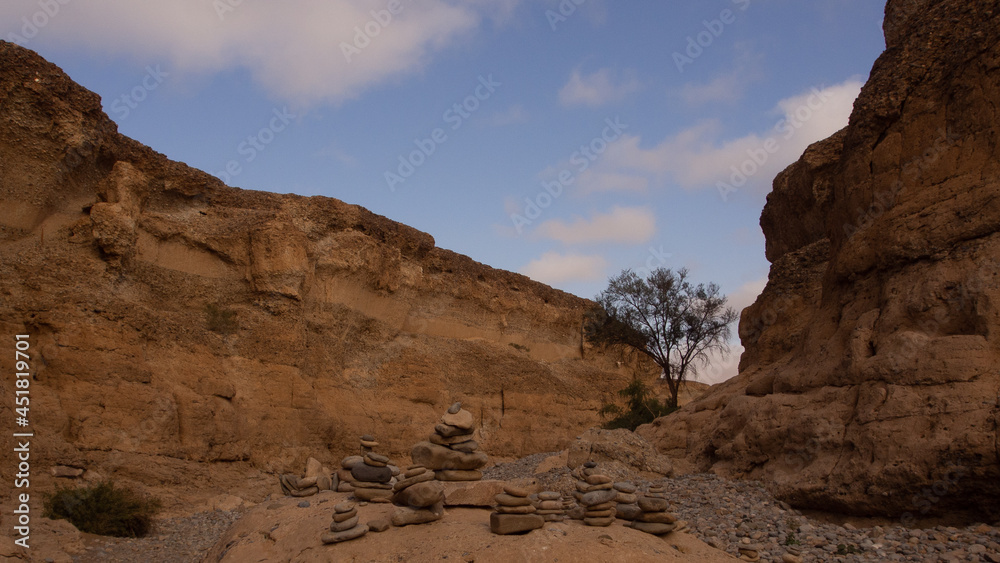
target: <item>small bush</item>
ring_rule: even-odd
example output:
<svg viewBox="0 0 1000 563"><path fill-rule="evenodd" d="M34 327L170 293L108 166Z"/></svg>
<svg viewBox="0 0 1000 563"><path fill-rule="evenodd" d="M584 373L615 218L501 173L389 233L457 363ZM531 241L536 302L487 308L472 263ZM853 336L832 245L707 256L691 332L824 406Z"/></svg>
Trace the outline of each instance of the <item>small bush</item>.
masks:
<svg viewBox="0 0 1000 563"><path fill-rule="evenodd" d="M677 407L670 407L666 402L662 402L651 396L648 386L636 376L626 388L618 391L618 395L626 400L627 407L623 408L618 405L611 403L604 404L599 413L603 418L612 418L602 426L606 429L626 428L633 431L640 425L649 423L660 417L665 416L677 410Z"/></svg>
<svg viewBox="0 0 1000 563"><path fill-rule="evenodd" d="M236 312L230 309L224 309L215 304L208 304L205 308L206 321L207 327L210 331L225 335L229 335L235 333L238 328L236 320Z"/></svg>
<svg viewBox="0 0 1000 563"><path fill-rule="evenodd" d="M74 489L68 488L59 488L53 493L44 495L44 509L43 516L54 519L66 519L81 531L98 535L122 537L141 537L147 535L152 529L153 517L162 505L158 499L145 497L129 489L116 487L109 481L104 481L96 485Z"/></svg>

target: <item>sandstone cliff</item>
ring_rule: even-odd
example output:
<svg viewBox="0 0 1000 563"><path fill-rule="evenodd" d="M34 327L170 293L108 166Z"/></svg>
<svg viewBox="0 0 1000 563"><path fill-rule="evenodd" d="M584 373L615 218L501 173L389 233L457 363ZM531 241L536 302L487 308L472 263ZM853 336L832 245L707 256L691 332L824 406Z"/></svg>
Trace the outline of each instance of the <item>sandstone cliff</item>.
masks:
<svg viewBox="0 0 1000 563"><path fill-rule="evenodd" d="M30 334L33 375L31 383L32 463L40 480L53 464L72 465L145 483L175 487L220 487L239 494L252 488L238 479L255 471L300 472L310 454L330 464L354 448L360 434L375 434L387 453L399 456L428 434L448 404L459 399L476 415L483 449L496 457L564 449L576 434L598 422L599 404L625 383L608 358L582 353L580 325L589 302L437 247L431 236L335 199L254 192L226 187L214 177L173 161L122 135L102 111L99 97L75 84L57 68L28 50L0 41L0 333L13 351L13 334ZM13 421L12 400L0 402L0 419ZM5 376L0 383L3 397L12 397L13 379ZM219 478L198 461L233 470ZM0 481L11 483L11 464L0 468ZM10 433L0 443L10 452Z"/></svg>
<svg viewBox="0 0 1000 563"><path fill-rule="evenodd" d="M991 0L889 0L884 24L887 46L856 103L848 128L809 148L801 159L777 177L761 218L771 268L768 285L756 302L743 312L739 331L747 350L741 360L740 375L679 412L640 429L639 433L692 468L765 481L782 497L800 507L913 517L966 508L994 514L1000 506L1000 241L1000 8Z"/></svg>

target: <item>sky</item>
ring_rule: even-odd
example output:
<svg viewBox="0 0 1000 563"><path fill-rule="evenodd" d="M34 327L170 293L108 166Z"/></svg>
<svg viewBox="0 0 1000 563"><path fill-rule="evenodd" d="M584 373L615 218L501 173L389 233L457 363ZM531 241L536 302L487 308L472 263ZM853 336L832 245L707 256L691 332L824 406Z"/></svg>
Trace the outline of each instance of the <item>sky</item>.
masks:
<svg viewBox="0 0 1000 563"><path fill-rule="evenodd" d="M114 0L5 0L0 6L0 37L36 51L100 97L122 133L239 188L338 198L432 234L437 245L591 299L621 270L687 269L695 283L717 283L737 310L751 304L766 283L768 270L759 218L774 176L800 156L804 148L846 126L856 96L885 45L881 29L884 4L871 0L632 0L304 0L277 3L258 0L173 0L167 3ZM695 378L712 383L734 376L741 349L735 339L732 353L702 369Z"/></svg>

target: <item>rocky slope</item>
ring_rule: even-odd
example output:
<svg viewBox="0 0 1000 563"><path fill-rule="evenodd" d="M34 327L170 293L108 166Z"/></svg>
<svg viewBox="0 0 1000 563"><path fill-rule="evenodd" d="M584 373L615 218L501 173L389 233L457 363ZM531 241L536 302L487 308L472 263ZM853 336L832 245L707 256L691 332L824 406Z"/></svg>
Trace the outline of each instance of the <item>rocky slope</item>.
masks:
<svg viewBox="0 0 1000 563"><path fill-rule="evenodd" d="M766 290L742 315L739 332L745 348L740 375L679 412L640 429L639 433L691 468L770 482L779 496L800 507L911 517L964 509L997 513L1000 496L1000 243L1000 5L991 0L889 0L884 27L887 46L856 103L848 128L809 148L801 159L778 176L761 217L771 269Z"/></svg>
<svg viewBox="0 0 1000 563"><path fill-rule="evenodd" d="M483 449L493 456L510 456L564 448L579 431L597 423L600 402L625 384L611 359L583 350L580 334L582 315L589 302L436 247L432 236L334 199L238 190L122 136L101 109L100 99L32 52L0 41L0 332L12 351L14 334L30 334L32 459L36 488L47 488L48 467L59 463L166 489L168 502L195 488L263 497L259 472L301 472L307 455L333 465L367 433L375 434L387 454L402 454L431 431L440 412L459 399L476 415ZM13 421L12 400L0 402L0 418ZM12 397L13 378L0 379L0 396ZM11 464L0 467L0 481L12 483ZM13 447L7 432L0 447Z"/></svg>

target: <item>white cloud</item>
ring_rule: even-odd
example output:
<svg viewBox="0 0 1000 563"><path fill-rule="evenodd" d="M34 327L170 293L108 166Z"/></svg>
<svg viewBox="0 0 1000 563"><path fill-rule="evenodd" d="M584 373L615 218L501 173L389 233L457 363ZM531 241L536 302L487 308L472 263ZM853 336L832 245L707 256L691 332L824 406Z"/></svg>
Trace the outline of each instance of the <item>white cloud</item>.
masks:
<svg viewBox="0 0 1000 563"><path fill-rule="evenodd" d="M303 0L295 3L245 2L220 15L215 6L230 6L230 1L174 0L167 2L136 2L129 0L108 0L99 2L76 2L62 7L33 41L49 41L117 56L132 56L146 60L167 60L167 72L216 72L244 68L271 94L293 103L342 102L357 96L369 88L399 76L420 71L435 52L447 48L477 28L484 19L501 21L508 17L515 0L498 3L481 0L430 0L400 2L397 14L386 13L387 2L375 3L364 0ZM0 4L0 21L18 22L40 10L36 0L8 0ZM342 45L360 46L347 60Z"/></svg>
<svg viewBox="0 0 1000 563"><path fill-rule="evenodd" d="M619 81L610 68L604 68L588 75L581 75L580 70L574 70L567 83L559 92L559 102L565 106L584 106L597 107L613 101L622 99L629 94L639 89L639 83L632 73L628 73Z"/></svg>
<svg viewBox="0 0 1000 563"><path fill-rule="evenodd" d="M716 188L719 182L725 182L738 188L748 185L767 191L775 175L799 157L808 145L831 135L846 125L862 83L859 79L851 79L843 83L820 90L814 89L778 102L774 113L781 116L771 130L726 140L719 140L720 124L716 121L705 121L665 139L652 148L643 148L641 137L627 134L611 145L592 168L595 179L604 174L615 174L623 185L637 185L642 178L653 184L661 184L668 180L686 189ZM608 185L589 185L581 175L580 189L585 192L606 189ZM633 178L632 184L624 181L625 177Z"/></svg>
<svg viewBox="0 0 1000 563"><path fill-rule="evenodd" d="M605 273L608 267L608 263L603 256L595 255L568 254L564 255L556 252L547 252L537 259L530 262L521 269L521 273L537 281L551 285L569 282L579 282L602 281L606 278Z"/></svg>
<svg viewBox="0 0 1000 563"><path fill-rule="evenodd" d="M518 123L527 122L528 116L522 105L518 104L510 107L506 110L501 112L497 112L491 115L487 119L487 124L498 127Z"/></svg>
<svg viewBox="0 0 1000 563"><path fill-rule="evenodd" d="M684 85L680 92L680 97L687 105L696 106L714 102L735 102L743 98L748 86L762 77L761 69L763 58L761 54L753 52L747 45L736 45L737 55L733 69L728 72L719 75L707 83L697 83L691 82Z"/></svg>
<svg viewBox="0 0 1000 563"><path fill-rule="evenodd" d="M649 241L656 232L656 219L651 209L640 207L623 207L615 206L610 213L596 215L589 220L577 217L571 224L557 219L546 221L539 225L536 232L537 235L569 244L578 244L608 242L637 244Z"/></svg>

